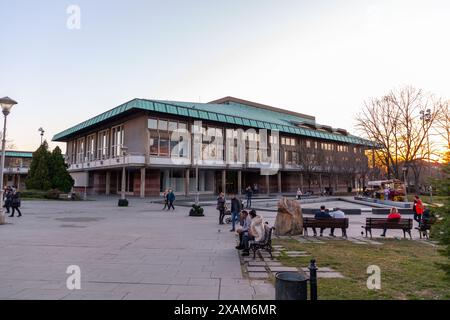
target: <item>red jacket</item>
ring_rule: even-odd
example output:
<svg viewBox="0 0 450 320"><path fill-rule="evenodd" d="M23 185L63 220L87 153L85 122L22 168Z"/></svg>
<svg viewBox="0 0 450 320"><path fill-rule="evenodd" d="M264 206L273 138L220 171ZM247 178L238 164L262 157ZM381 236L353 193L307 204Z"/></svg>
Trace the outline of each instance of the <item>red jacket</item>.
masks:
<svg viewBox="0 0 450 320"><path fill-rule="evenodd" d="M401 217L402 216L398 213L390 213L387 218L388 219L400 219Z"/></svg>
<svg viewBox="0 0 450 320"><path fill-rule="evenodd" d="M424 210L424 206L421 200L420 199L416 201L415 205L416 213L419 215L423 214Z"/></svg>

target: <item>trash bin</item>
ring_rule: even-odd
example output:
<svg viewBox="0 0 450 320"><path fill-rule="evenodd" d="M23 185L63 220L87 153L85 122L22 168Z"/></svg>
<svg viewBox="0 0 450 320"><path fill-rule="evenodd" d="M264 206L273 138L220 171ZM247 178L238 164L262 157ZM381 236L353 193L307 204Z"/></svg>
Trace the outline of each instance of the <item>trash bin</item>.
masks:
<svg viewBox="0 0 450 320"><path fill-rule="evenodd" d="M293 272L278 272L275 276L276 280L275 289L276 290L275 295L275 300L307 300L307 284L308 278L305 273Z"/></svg>

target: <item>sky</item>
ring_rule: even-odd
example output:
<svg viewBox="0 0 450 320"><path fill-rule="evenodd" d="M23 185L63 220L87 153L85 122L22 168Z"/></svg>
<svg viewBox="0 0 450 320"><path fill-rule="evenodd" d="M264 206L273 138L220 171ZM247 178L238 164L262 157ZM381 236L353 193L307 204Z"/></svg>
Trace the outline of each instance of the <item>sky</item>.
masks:
<svg viewBox="0 0 450 320"><path fill-rule="evenodd" d="M316 116L318 123L344 128L354 133L355 116L367 99L384 95L391 89L409 85L424 89L446 99L450 98L449 76L450 72L450 1L386 0L305 1L297 0L188 0L145 1L141 0L114 1L98 0L0 0L0 38L2 42L0 53L0 96L9 96L18 102L8 117L7 139L19 150L35 150L40 144L39 126L45 128L45 137L48 141L57 133L134 98L141 98L201 102L207 102L226 96L232 96ZM74 11L67 11L72 4L80 10L79 29L70 28ZM51 147L64 144L49 143Z"/></svg>

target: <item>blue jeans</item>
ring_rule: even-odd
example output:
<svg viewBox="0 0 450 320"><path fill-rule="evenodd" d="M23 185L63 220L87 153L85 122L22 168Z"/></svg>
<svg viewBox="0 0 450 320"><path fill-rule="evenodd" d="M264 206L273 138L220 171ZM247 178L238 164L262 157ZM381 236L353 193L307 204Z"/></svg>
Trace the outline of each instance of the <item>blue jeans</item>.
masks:
<svg viewBox="0 0 450 320"><path fill-rule="evenodd" d="M232 212L231 214L232 226L232 230L235 230L235 225L237 219L238 221L239 216L239 212Z"/></svg>
<svg viewBox="0 0 450 320"><path fill-rule="evenodd" d="M247 208L251 208L252 204L251 201L252 201L251 197L247 197L247 201L246 206Z"/></svg>

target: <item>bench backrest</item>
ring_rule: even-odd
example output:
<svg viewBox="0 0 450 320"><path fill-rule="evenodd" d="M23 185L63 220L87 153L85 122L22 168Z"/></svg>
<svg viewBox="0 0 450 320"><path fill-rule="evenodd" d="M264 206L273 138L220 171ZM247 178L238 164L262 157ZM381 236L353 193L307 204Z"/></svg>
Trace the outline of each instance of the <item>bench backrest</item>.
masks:
<svg viewBox="0 0 450 320"><path fill-rule="evenodd" d="M390 212L391 209L387 208L372 208L372 213L378 215L383 215L387 216ZM412 209L404 208L398 208L399 213L402 215L410 215L414 214L413 210Z"/></svg>
<svg viewBox="0 0 450 320"><path fill-rule="evenodd" d="M327 227L344 228L348 228L349 224L349 219L347 218L340 218L322 219L318 219L306 217L303 218L303 223L304 227Z"/></svg>
<svg viewBox="0 0 450 320"><path fill-rule="evenodd" d="M398 229L412 229L412 219L397 219L377 218L366 218L366 227L373 228L377 228Z"/></svg>
<svg viewBox="0 0 450 320"><path fill-rule="evenodd" d="M347 215L361 215L361 209L339 209L342 211ZM319 209L309 208L302 208L302 214L314 214L319 211ZM331 211L330 212L331 214Z"/></svg>

